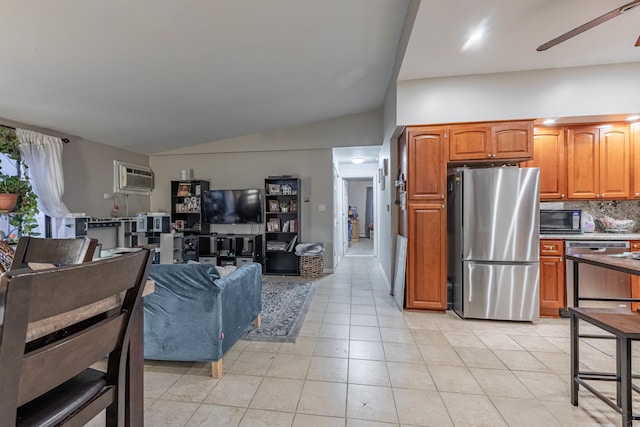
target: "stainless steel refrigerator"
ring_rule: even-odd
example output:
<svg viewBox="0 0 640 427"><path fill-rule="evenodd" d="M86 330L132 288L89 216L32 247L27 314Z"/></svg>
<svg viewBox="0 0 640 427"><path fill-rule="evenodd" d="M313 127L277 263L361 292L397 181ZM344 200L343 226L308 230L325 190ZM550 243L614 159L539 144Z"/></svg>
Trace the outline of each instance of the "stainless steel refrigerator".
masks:
<svg viewBox="0 0 640 427"><path fill-rule="evenodd" d="M539 168L498 167L477 169L465 168L456 169L448 178L448 278L452 286L451 293L452 307L457 314L465 318L529 321L539 320Z"/></svg>

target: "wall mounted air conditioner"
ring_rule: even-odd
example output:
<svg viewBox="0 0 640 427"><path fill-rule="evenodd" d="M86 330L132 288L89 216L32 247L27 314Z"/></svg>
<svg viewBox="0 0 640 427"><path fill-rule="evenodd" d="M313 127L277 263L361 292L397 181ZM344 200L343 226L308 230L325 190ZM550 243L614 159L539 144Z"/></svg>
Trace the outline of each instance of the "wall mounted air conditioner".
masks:
<svg viewBox="0 0 640 427"><path fill-rule="evenodd" d="M154 186L154 175L151 169L147 166L142 166L114 160L114 192L117 193L149 195Z"/></svg>

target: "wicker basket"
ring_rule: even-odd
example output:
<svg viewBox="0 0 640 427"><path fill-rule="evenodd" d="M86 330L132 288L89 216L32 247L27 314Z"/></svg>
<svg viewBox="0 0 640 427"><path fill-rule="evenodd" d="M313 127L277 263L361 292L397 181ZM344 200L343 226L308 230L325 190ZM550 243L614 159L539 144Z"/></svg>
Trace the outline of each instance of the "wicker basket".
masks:
<svg viewBox="0 0 640 427"><path fill-rule="evenodd" d="M315 278L322 277L323 269L323 256L300 256L300 276L307 278Z"/></svg>

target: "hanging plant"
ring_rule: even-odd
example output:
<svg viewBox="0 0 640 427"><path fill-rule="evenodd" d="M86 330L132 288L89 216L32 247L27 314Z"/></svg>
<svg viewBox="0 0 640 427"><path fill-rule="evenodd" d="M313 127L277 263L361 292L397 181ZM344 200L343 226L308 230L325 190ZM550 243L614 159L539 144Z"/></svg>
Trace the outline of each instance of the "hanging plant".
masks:
<svg viewBox="0 0 640 427"><path fill-rule="evenodd" d="M39 225L36 220L36 216L39 212L37 205L37 197L26 174L27 165L21 161L20 153L18 149L20 142L16 135L15 130L0 125L0 153L4 154L10 159L16 161L16 175L8 175L3 172L1 162L0 165L0 194L17 194L17 198L15 206L8 210L8 220L9 230L0 230L0 239L4 240L10 243L16 243L21 236L36 235L40 234L32 231Z"/></svg>

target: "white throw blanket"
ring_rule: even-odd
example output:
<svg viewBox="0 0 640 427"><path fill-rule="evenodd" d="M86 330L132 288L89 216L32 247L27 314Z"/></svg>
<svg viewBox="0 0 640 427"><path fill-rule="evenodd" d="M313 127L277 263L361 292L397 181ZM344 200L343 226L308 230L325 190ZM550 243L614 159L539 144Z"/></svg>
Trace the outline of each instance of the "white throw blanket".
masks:
<svg viewBox="0 0 640 427"><path fill-rule="evenodd" d="M324 245L321 243L301 243L295 246L295 254L298 256L322 256L324 252Z"/></svg>

